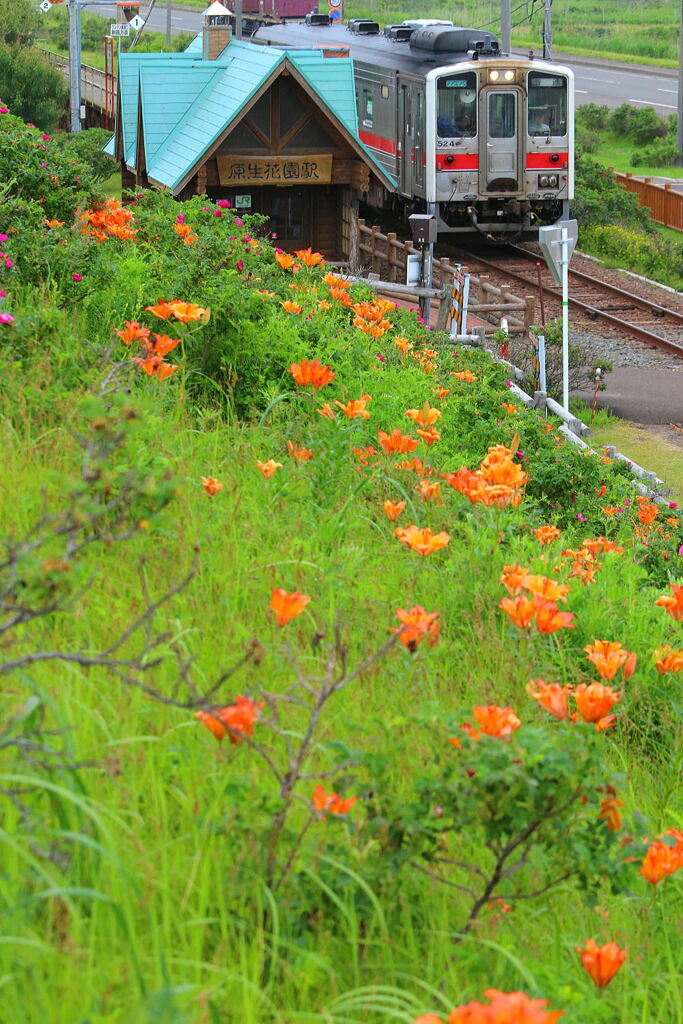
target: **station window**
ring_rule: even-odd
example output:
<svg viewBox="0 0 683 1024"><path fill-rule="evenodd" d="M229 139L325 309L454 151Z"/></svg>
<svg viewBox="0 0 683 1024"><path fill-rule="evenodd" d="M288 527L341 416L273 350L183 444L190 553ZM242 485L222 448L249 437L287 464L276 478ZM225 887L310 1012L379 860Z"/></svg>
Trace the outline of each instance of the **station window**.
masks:
<svg viewBox="0 0 683 1024"><path fill-rule="evenodd" d="M373 127L373 96L369 90L363 89L363 125L366 127Z"/></svg>
<svg viewBox="0 0 683 1024"><path fill-rule="evenodd" d="M516 94L509 92L493 92L488 95L488 130L490 138L505 139L514 137L516 129Z"/></svg>
<svg viewBox="0 0 683 1024"><path fill-rule="evenodd" d="M476 109L477 81L475 72L465 72L459 75L443 76L437 80L437 136L442 139L461 138L470 138L475 136L477 131L477 113Z"/></svg>
<svg viewBox="0 0 683 1024"><path fill-rule="evenodd" d="M533 136L563 136L567 134L567 79L563 76L534 71L528 75L528 135Z"/></svg>

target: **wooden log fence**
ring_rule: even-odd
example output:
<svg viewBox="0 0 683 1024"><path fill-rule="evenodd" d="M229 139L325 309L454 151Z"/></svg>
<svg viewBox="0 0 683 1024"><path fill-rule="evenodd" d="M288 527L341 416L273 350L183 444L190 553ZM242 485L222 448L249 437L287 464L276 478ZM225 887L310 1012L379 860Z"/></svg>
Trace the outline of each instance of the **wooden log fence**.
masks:
<svg viewBox="0 0 683 1024"><path fill-rule="evenodd" d="M500 288L489 282L484 275L470 275L470 291L469 312L484 319L494 321L485 329L490 335L498 329L497 322L503 317L507 319L509 334L525 334L536 321L536 301L534 296L521 297L514 294L505 286ZM399 240L395 233L382 234L379 225L368 226L364 220L359 219L358 263L368 272L388 282L405 282L408 255L422 255L411 240ZM444 289L451 290L455 268L446 257L433 261L432 284L439 294Z"/></svg>
<svg viewBox="0 0 683 1024"><path fill-rule="evenodd" d="M665 226L683 231L683 192L675 190L669 182L663 185L652 183L650 177L641 178L635 177L631 172L625 174L613 171L615 178L620 185L637 196L640 205L649 208L653 220Z"/></svg>

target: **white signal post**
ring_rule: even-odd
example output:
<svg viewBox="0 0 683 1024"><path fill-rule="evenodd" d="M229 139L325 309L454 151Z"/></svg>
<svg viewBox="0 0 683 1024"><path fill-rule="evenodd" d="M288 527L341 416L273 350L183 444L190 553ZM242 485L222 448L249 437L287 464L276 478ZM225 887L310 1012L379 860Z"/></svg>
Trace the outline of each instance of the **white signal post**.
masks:
<svg viewBox="0 0 683 1024"><path fill-rule="evenodd" d="M554 225L539 228L539 242L550 270L556 283L561 284L562 290L562 345L563 367L563 408L569 412L569 323L568 308L569 304L568 275L569 264L578 239L578 225L576 220L561 220Z"/></svg>

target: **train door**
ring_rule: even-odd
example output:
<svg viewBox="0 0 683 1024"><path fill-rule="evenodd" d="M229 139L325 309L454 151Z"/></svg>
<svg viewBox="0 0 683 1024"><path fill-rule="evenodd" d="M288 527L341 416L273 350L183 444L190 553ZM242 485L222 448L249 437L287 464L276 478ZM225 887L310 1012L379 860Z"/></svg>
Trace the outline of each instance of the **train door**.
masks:
<svg viewBox="0 0 683 1024"><path fill-rule="evenodd" d="M480 192L487 194L503 192L517 193L522 191L524 167L522 142L525 136L525 125L521 115L523 110L523 95L521 90L510 87L483 90L480 99Z"/></svg>
<svg viewBox="0 0 683 1024"><path fill-rule="evenodd" d="M399 120L398 129L398 136L400 152L399 173L399 188L401 193L408 196L412 196L414 192L413 158L413 128L412 87L403 83L399 83L399 92L398 115Z"/></svg>
<svg viewBox="0 0 683 1024"><path fill-rule="evenodd" d="M413 169L415 190L417 194L424 194L426 161L425 160L425 102L424 93L419 89L414 89L413 94L413 126L414 148L414 162Z"/></svg>

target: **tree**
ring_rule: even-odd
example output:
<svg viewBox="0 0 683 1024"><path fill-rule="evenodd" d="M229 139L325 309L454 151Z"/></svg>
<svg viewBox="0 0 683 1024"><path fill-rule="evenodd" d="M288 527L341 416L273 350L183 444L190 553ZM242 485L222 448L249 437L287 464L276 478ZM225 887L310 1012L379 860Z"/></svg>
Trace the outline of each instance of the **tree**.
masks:
<svg viewBox="0 0 683 1024"><path fill-rule="evenodd" d="M60 72L50 66L38 50L32 48L37 28L37 15L29 0L0 0L0 97L16 115L48 131L55 127L63 111L67 94L65 81Z"/></svg>

